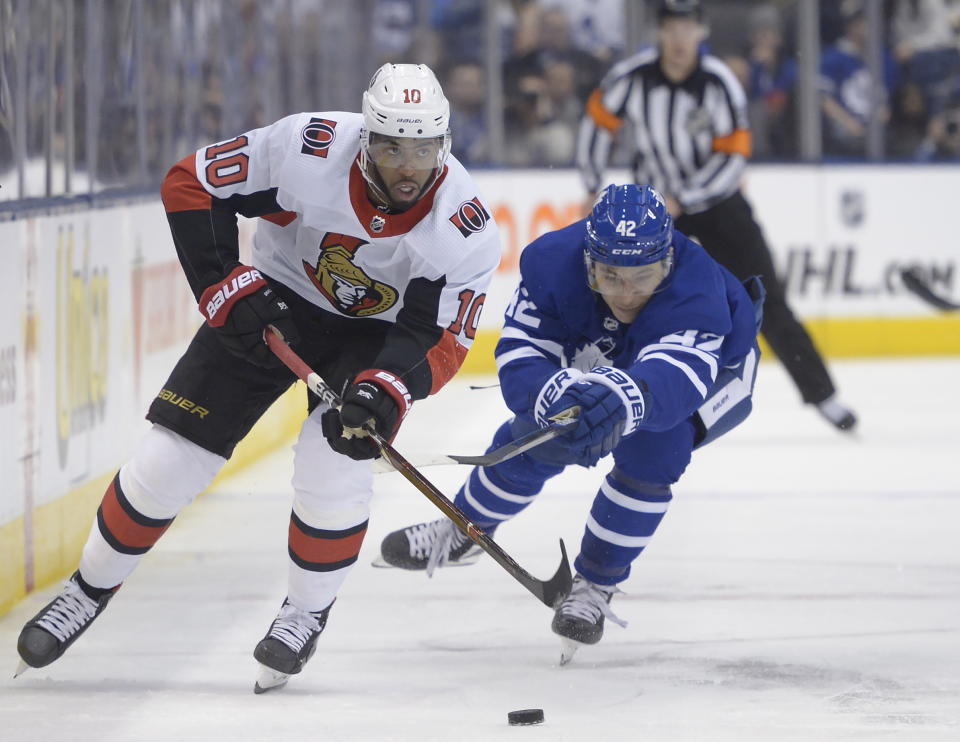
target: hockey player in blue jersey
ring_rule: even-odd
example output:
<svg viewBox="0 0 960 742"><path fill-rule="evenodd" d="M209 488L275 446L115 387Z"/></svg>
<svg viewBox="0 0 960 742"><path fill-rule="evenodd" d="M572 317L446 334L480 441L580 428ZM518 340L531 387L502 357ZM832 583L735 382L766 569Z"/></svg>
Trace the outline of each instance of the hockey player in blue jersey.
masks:
<svg viewBox="0 0 960 742"><path fill-rule="evenodd" d="M660 193L648 186L610 186L603 191L586 219L540 237L523 251L520 263L521 281L507 312L496 355L503 398L515 416L496 431L490 451L572 409L579 417L570 431L519 456L490 467L475 467L457 494L455 504L488 534L531 504L547 480L572 464L590 467L612 453L612 464L592 502L575 566L576 574L570 594L556 607L551 629L562 637L562 663L582 644L593 644L601 639L605 617L622 625L608 605L668 510L672 490L696 449L734 427L749 414L759 351L756 342L764 289L757 278L742 284L695 243L675 230ZM472 563L480 550L445 518L395 531L383 540L380 557L390 566L431 572L438 566Z"/></svg>

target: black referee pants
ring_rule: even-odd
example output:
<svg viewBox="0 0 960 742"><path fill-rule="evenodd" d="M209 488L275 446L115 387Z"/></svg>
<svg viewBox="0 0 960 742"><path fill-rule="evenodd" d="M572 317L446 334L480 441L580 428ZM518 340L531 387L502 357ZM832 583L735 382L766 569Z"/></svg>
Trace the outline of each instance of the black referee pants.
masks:
<svg viewBox="0 0 960 742"><path fill-rule="evenodd" d="M734 195L704 212L679 216L675 226L683 233L696 238L711 256L741 280L753 275L760 275L767 291L761 331L767 342L784 365L800 392L805 403L817 403L834 394L835 388L823 361L807 332L787 304L783 287L776 275L769 249L759 226L753 217L751 206L738 190Z"/></svg>

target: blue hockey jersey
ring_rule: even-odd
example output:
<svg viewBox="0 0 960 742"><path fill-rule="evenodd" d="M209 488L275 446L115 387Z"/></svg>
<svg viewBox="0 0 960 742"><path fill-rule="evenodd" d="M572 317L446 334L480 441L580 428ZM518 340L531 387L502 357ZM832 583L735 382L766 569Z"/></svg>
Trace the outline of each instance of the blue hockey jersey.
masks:
<svg viewBox="0 0 960 742"><path fill-rule="evenodd" d="M645 411L639 428L655 431L670 429L693 414L708 396L720 369L740 364L754 344L757 333L755 309L744 287L731 273L708 256L704 249L678 231L674 233L674 265L670 275L629 325L618 322L601 297L588 287L584 257L586 219L542 236L526 247L520 259L521 282L505 314L503 333L495 351L502 393L509 408L516 414L530 413L543 383L560 368L573 367L581 371L604 365L627 370L644 392Z"/></svg>

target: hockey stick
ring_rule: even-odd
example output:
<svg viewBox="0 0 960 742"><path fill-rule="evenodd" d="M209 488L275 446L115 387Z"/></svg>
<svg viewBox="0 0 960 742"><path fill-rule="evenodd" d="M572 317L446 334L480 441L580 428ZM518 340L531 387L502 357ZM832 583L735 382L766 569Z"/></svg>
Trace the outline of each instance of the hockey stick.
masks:
<svg viewBox="0 0 960 742"><path fill-rule="evenodd" d="M929 285L917 272L917 268L907 268L901 270L900 274L903 284L910 292L930 305L943 311L956 311L960 310L960 304L954 302L933 292Z"/></svg>
<svg viewBox="0 0 960 742"><path fill-rule="evenodd" d="M572 576L564 542L560 539L561 563L553 577L546 581L537 580L519 565L478 527L468 520L465 514L392 447L390 443L374 430L368 428L367 432L379 448L383 457L412 484L457 525L459 529L488 554L516 580L543 603L551 608L571 590ZM338 408L342 403L337 393L288 346L274 328L270 327L264 332L264 339L274 354L324 402Z"/></svg>
<svg viewBox="0 0 960 742"><path fill-rule="evenodd" d="M564 433L577 420L576 407L559 414L553 422L544 428L534 430L494 450L482 455L437 455L415 460L414 465L418 467L441 465L466 465L486 467L495 465L515 457ZM396 471L384 458L374 462L374 469L376 473Z"/></svg>

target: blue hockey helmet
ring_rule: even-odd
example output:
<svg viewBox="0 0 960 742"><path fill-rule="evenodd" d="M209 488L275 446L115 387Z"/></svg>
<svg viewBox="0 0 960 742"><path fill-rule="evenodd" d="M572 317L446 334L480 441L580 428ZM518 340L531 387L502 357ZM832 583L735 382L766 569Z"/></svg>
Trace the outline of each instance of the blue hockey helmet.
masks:
<svg viewBox="0 0 960 742"><path fill-rule="evenodd" d="M649 265L668 257L673 240L673 226L672 219L661 195L652 186L628 184L619 186L609 185L596 200L586 222L586 253L596 262L618 266L632 266Z"/></svg>
<svg viewBox="0 0 960 742"><path fill-rule="evenodd" d="M672 219L660 194L650 186L629 184L617 186L611 184L598 197L586 221L586 235L584 255L588 283L592 289L606 295L618 293L651 293L657 289L670 272L673 261L673 226ZM597 266L605 266L601 271Z"/></svg>

